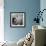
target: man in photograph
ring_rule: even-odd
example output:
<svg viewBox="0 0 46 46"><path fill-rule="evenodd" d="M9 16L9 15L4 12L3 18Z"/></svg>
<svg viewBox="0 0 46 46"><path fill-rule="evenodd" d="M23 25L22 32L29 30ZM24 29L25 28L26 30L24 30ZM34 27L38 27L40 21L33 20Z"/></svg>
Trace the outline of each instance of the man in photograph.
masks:
<svg viewBox="0 0 46 46"><path fill-rule="evenodd" d="M20 15L13 17L12 20L12 24L15 25L22 25L23 24L23 20L22 16L18 16Z"/></svg>

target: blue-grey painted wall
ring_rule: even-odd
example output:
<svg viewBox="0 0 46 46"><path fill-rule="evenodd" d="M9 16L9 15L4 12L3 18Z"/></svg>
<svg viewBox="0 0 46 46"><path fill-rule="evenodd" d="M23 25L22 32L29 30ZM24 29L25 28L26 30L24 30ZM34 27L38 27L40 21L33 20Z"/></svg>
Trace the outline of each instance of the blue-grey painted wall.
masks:
<svg viewBox="0 0 46 46"><path fill-rule="evenodd" d="M33 21L34 17L38 16L36 14L36 12L38 12L40 8L40 0L4 0L4 34L5 38L4 36L5 40L10 41L17 41L21 38L25 36L28 32L32 30L32 24L34 24ZM26 24L25 28L11 28L10 25L10 12L16 12L17 11L22 11L26 12Z"/></svg>
<svg viewBox="0 0 46 46"><path fill-rule="evenodd" d="M43 23L41 20L40 25L41 25L46 27L46 10L44 10L42 17L43 17ZM40 10L42 11L44 9L46 9L46 0L41 0L40 3Z"/></svg>

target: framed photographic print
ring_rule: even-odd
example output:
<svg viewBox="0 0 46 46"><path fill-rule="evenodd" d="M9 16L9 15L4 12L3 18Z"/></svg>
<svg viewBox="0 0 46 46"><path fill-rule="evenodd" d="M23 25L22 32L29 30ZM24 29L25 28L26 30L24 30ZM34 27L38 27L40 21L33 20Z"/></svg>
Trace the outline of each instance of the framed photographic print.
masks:
<svg viewBox="0 0 46 46"><path fill-rule="evenodd" d="M24 27L25 25L25 12L10 12L10 27Z"/></svg>

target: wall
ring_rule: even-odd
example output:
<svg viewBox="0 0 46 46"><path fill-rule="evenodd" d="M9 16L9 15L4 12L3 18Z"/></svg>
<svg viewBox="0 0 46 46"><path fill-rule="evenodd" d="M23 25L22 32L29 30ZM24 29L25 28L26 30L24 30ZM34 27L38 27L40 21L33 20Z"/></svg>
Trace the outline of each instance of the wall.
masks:
<svg viewBox="0 0 46 46"><path fill-rule="evenodd" d="M10 41L17 41L21 38L25 36L28 32L32 30L32 24L34 24L33 20L35 16L36 17L38 15L34 14L40 10L40 0L4 0L4 36L5 40ZM23 28L11 28L10 25L10 14L11 10L13 12L14 10L14 12L18 11L22 11L26 12L26 26Z"/></svg>
<svg viewBox="0 0 46 46"><path fill-rule="evenodd" d="M46 17L46 11L44 11L42 16L44 20L43 19L43 23L41 20L40 25L41 25L46 27L46 19L45 21ZM46 0L41 0L40 3L40 7L41 11L44 9L46 9Z"/></svg>

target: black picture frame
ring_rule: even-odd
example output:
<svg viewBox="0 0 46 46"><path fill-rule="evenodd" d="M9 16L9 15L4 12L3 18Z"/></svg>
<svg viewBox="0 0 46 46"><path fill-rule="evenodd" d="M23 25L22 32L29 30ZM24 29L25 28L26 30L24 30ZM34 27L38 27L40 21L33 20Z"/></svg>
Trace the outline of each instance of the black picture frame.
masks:
<svg viewBox="0 0 46 46"><path fill-rule="evenodd" d="M10 27L14 28L19 27L25 27L26 23L25 19L26 20L25 14L26 16L25 12L10 12Z"/></svg>

